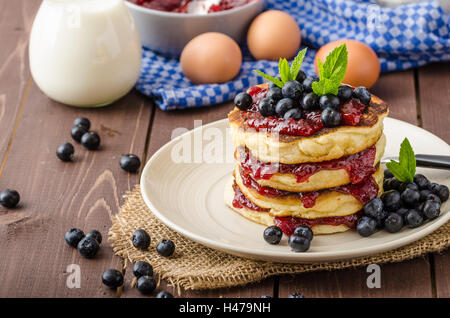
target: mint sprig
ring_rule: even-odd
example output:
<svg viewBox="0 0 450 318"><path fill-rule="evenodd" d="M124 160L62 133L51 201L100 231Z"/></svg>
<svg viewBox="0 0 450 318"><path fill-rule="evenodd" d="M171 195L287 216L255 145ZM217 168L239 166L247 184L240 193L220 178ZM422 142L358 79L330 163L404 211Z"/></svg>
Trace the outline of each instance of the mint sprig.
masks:
<svg viewBox="0 0 450 318"><path fill-rule="evenodd" d="M399 181L404 182L408 181L412 182L416 171L416 160L414 152L408 139L406 137L401 144L400 148L399 157L399 162L392 160L388 163L386 165L389 170Z"/></svg>
<svg viewBox="0 0 450 318"><path fill-rule="evenodd" d="M272 76L266 74L258 70L253 70L257 73L264 78L275 84L277 86L281 88L283 87L285 83L291 80L295 80L300 70L301 65L305 56L307 49L301 50L294 59L290 66L288 61L284 58L279 58L279 72L281 80Z"/></svg>
<svg viewBox="0 0 450 318"><path fill-rule="evenodd" d="M335 48L326 58L325 63L322 63L322 61L318 60L318 64L319 76L320 80L316 82L313 82L312 86L313 92L319 96L330 94L337 95L339 86L344 78L346 73L348 61L348 52L345 43L340 46Z"/></svg>

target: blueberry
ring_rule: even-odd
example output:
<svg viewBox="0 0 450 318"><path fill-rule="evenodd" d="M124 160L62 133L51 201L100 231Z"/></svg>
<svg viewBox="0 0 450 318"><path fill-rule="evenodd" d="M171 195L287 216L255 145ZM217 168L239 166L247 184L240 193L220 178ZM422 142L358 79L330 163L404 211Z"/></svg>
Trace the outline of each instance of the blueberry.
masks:
<svg viewBox="0 0 450 318"><path fill-rule="evenodd" d="M414 177L414 183L418 186L420 190L428 189L429 181L424 175L420 174L416 174Z"/></svg>
<svg viewBox="0 0 450 318"><path fill-rule="evenodd" d="M410 188L406 188L401 194L401 199L404 204L409 207L413 207L414 206L420 201L420 193L416 190L414 190Z"/></svg>
<svg viewBox="0 0 450 318"><path fill-rule="evenodd" d="M89 131L85 128L81 126L76 126L71 129L71 135L74 140L79 143L81 142L81 139L84 134L88 132Z"/></svg>
<svg viewBox="0 0 450 318"><path fill-rule="evenodd" d="M312 83L320 80L319 79L319 78L315 76L308 76L303 82L302 84L303 88L303 92L306 93L312 92Z"/></svg>
<svg viewBox="0 0 450 318"><path fill-rule="evenodd" d="M328 94L320 97L319 101L319 105L322 110L324 110L328 108L331 108L337 111L338 110L340 105L340 101L338 97L336 95Z"/></svg>
<svg viewBox="0 0 450 318"><path fill-rule="evenodd" d="M66 162L72 160L74 153L74 149L73 145L67 142L66 142L57 147L56 154L59 159Z"/></svg>
<svg viewBox="0 0 450 318"><path fill-rule="evenodd" d="M142 229L139 229L135 231L132 237L132 242L133 246L137 248L142 250L146 250L149 246L151 241L151 239L149 235L146 231Z"/></svg>
<svg viewBox="0 0 450 318"><path fill-rule="evenodd" d="M395 213L396 213L403 217L404 219L406 216L406 215L410 210L408 208L402 207L398 209ZM406 223L405 221L404 223Z"/></svg>
<svg viewBox="0 0 450 318"><path fill-rule="evenodd" d="M383 190L386 191L393 190L391 186L391 184L392 178L386 178L388 179L384 179L383 184Z"/></svg>
<svg viewBox="0 0 450 318"><path fill-rule="evenodd" d="M97 253L99 249L99 245L97 241L94 238L90 237L83 237L85 238L81 239L77 246L77 248L80 254L84 257L89 259L94 258Z"/></svg>
<svg viewBox="0 0 450 318"><path fill-rule="evenodd" d="M423 223L423 218L421 214L416 210L414 209L412 209L408 211L404 218L405 223L408 227L413 228L415 228L421 226Z"/></svg>
<svg viewBox="0 0 450 318"><path fill-rule="evenodd" d="M288 298L304 298L304 295L302 293L296 292L297 293L293 293L289 295L288 294Z"/></svg>
<svg viewBox="0 0 450 318"><path fill-rule="evenodd" d="M123 274L119 271L115 269L109 269L105 271L104 272L102 276L102 283L107 286L111 288L115 288L119 287L123 285Z"/></svg>
<svg viewBox="0 0 450 318"><path fill-rule="evenodd" d="M133 273L135 277L148 276L153 276L153 267L147 262L143 261L139 261L135 263L133 267Z"/></svg>
<svg viewBox="0 0 450 318"><path fill-rule="evenodd" d="M340 85L339 89L338 87L338 92L337 97L343 102L344 102L350 99L352 95L353 91L351 87L347 85Z"/></svg>
<svg viewBox="0 0 450 318"><path fill-rule="evenodd" d="M73 127L79 126L84 127L88 132L89 128L90 130L91 124L89 120L89 119L82 117L78 117L80 118L76 118L73 123Z"/></svg>
<svg viewBox="0 0 450 318"><path fill-rule="evenodd" d="M318 108L319 106L319 96L312 92L305 94L302 100L301 105L303 109L307 111L311 111Z"/></svg>
<svg viewBox="0 0 450 318"><path fill-rule="evenodd" d="M353 92L353 96L360 100L364 105L369 105L371 99L371 95L367 88L361 86L356 88L355 88Z"/></svg>
<svg viewBox="0 0 450 318"><path fill-rule="evenodd" d="M267 97L274 99L276 101L282 100L283 96L281 88L277 87L275 87L270 89L269 89L266 94L266 98Z"/></svg>
<svg viewBox="0 0 450 318"><path fill-rule="evenodd" d="M395 233L399 231L400 231L404 224L402 216L396 213L390 213L384 222L384 229L389 232L391 233Z"/></svg>
<svg viewBox="0 0 450 318"><path fill-rule="evenodd" d="M290 98L296 100L297 100L301 97L303 90L303 89L302 85L298 82L294 80L292 80L285 83L282 89L282 93L284 97Z"/></svg>
<svg viewBox="0 0 450 318"><path fill-rule="evenodd" d="M393 178L395 176L390 171L389 169L385 169L384 172L384 177L385 179L389 178Z"/></svg>
<svg viewBox="0 0 450 318"><path fill-rule="evenodd" d="M300 70L299 71L297 75L295 80L299 82L300 83L304 83L302 82L306 79L306 75L305 72L304 72Z"/></svg>
<svg viewBox="0 0 450 318"><path fill-rule="evenodd" d="M167 239L163 239L157 246L157 252L161 255L165 257L169 257L170 256L174 253L175 249L175 245L172 241Z"/></svg>
<svg viewBox="0 0 450 318"><path fill-rule="evenodd" d="M139 157L133 154L127 154L122 156L119 163L121 168L126 171L130 173L136 173L139 169L141 165L141 161L140 161Z"/></svg>
<svg viewBox="0 0 450 318"><path fill-rule="evenodd" d="M275 83L271 82L268 83L268 88L271 89L271 88L278 87ZM276 78L280 81L281 81L281 78L279 77Z"/></svg>
<svg viewBox="0 0 450 318"><path fill-rule="evenodd" d="M377 224L376 225L377 228L380 229L384 228L384 222L387 217L389 214L389 212L383 209L379 214L375 217L374 218Z"/></svg>
<svg viewBox="0 0 450 318"><path fill-rule="evenodd" d="M376 220L372 218L367 216L363 216L358 220L357 227L357 231L361 236L366 237L370 236L376 232L377 224Z"/></svg>
<svg viewBox="0 0 450 318"><path fill-rule="evenodd" d="M430 183L428 187L428 188L432 193L437 194L438 194L440 186L439 184L435 183Z"/></svg>
<svg viewBox="0 0 450 318"><path fill-rule="evenodd" d="M6 189L0 193L0 205L1 205L6 208L10 209L15 208L18 204L20 200L20 196L18 192L16 190L10 189Z"/></svg>
<svg viewBox="0 0 450 318"><path fill-rule="evenodd" d="M241 110L245 111L246 110L252 105L253 100L251 95L245 92L241 92L235 96L234 101L235 106Z"/></svg>
<svg viewBox="0 0 450 318"><path fill-rule="evenodd" d="M400 184L399 190L401 193L405 191L407 189L411 189L415 191L419 191L419 187L413 182L404 182Z"/></svg>
<svg viewBox="0 0 450 318"><path fill-rule="evenodd" d="M381 195L381 199L383 202L385 208L389 211L394 211L398 210L401 206L401 196L399 192L395 190L391 190L386 192L385 192Z"/></svg>
<svg viewBox="0 0 450 318"><path fill-rule="evenodd" d="M72 247L76 248L78 244L85 236L84 232L82 230L75 228L73 228L66 232L64 237L67 244Z"/></svg>
<svg viewBox="0 0 450 318"><path fill-rule="evenodd" d="M391 190L400 190L401 184L402 184L399 180L394 177L390 179L390 184L389 184L391 188Z"/></svg>
<svg viewBox="0 0 450 318"><path fill-rule="evenodd" d="M380 218L383 211L384 206L382 200L378 197L376 197L364 205L363 210L365 215L374 218Z"/></svg>
<svg viewBox="0 0 450 318"><path fill-rule="evenodd" d="M444 185L440 185L437 195L438 195L442 203L448 200L449 196L449 189L448 187Z"/></svg>
<svg viewBox="0 0 450 318"><path fill-rule="evenodd" d="M138 278L136 286L138 290L141 294L146 295L151 294L156 288L156 282L154 278L149 276L142 276Z"/></svg>
<svg viewBox="0 0 450 318"><path fill-rule="evenodd" d="M266 242L270 244L279 244L282 238L283 233L281 229L279 227L275 226L270 226L266 228L263 233L263 237Z"/></svg>
<svg viewBox="0 0 450 318"><path fill-rule="evenodd" d="M432 194L430 190L426 189L425 189L423 190L422 190L418 193L420 193L420 201L426 201L427 196L430 194Z"/></svg>
<svg viewBox="0 0 450 318"><path fill-rule="evenodd" d="M293 233L295 235L306 237L307 239L311 241L313 238L313 232L310 227L306 226L300 226L296 228L295 229Z"/></svg>
<svg viewBox="0 0 450 318"><path fill-rule="evenodd" d="M265 98L261 100L258 105L259 112L260 112L262 116L266 117L275 115L275 108L276 104L275 100L274 100L270 98Z"/></svg>
<svg viewBox="0 0 450 318"><path fill-rule="evenodd" d="M99 244L103 243L102 242L102 237L101 233L97 230L93 230L89 231L86 235L86 237L91 237L95 239L98 243Z"/></svg>
<svg viewBox="0 0 450 318"><path fill-rule="evenodd" d="M422 211L425 217L428 219L432 220L437 218L440 214L440 204L437 202L431 200L427 200L424 204Z"/></svg>
<svg viewBox="0 0 450 318"><path fill-rule="evenodd" d="M322 112L321 116L321 120L325 127L334 127L338 126L341 122L341 114L337 111L331 108L327 108Z"/></svg>
<svg viewBox="0 0 450 318"><path fill-rule="evenodd" d="M156 298L174 298L174 296L170 293L166 291L163 291L159 292L156 296Z"/></svg>
<svg viewBox="0 0 450 318"><path fill-rule="evenodd" d="M277 102L275 109L276 114L281 117L283 117L285 113L289 110L294 108L295 106L295 105L294 101L290 98L283 98Z"/></svg>
<svg viewBox="0 0 450 318"><path fill-rule="evenodd" d="M429 193L431 194L428 194L425 200L425 201L429 200L434 201L440 204L441 204L441 201L439 197L433 193Z"/></svg>
<svg viewBox="0 0 450 318"><path fill-rule="evenodd" d="M302 116L302 114L301 110L297 108L294 108L289 110L284 114L283 118L286 120L289 119L300 120Z"/></svg>
<svg viewBox="0 0 450 318"><path fill-rule="evenodd" d="M99 135L95 132L88 132L84 134L81 139L81 143L86 149L91 150L97 150L100 144L100 139Z"/></svg>
<svg viewBox="0 0 450 318"><path fill-rule="evenodd" d="M291 235L289 238L288 243L291 248L292 251L297 252L306 252L310 247L310 240L307 238L303 236L295 235Z"/></svg>

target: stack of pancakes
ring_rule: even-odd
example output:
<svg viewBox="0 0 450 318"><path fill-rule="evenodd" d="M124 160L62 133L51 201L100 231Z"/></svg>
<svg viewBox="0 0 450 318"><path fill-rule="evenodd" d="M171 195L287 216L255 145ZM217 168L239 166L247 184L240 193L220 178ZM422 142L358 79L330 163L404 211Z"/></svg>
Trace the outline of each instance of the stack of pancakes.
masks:
<svg viewBox="0 0 450 318"><path fill-rule="evenodd" d="M225 192L225 201L232 209L248 219L267 226L276 224L281 227L285 234L290 235L295 227L301 225L309 225L315 234L328 234L346 231L355 226L364 204L382 192L383 172L380 166L380 160L384 152L386 141L383 131L383 120L389 111L387 105L373 94L371 101L364 112L360 123L356 126L348 126L342 125L335 128L324 128L309 136L302 136L275 134L269 131L257 131L248 125L246 113L237 108L233 109L228 116L235 149L236 165L233 174L233 178L227 186Z"/></svg>

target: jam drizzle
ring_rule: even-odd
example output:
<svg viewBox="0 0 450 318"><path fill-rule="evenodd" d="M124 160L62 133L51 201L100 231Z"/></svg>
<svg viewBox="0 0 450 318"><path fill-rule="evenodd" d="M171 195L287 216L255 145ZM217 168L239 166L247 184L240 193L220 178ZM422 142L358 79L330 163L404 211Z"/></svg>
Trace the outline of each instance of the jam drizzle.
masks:
<svg viewBox="0 0 450 318"><path fill-rule="evenodd" d="M241 208L245 207L252 210L260 212L268 212L269 210L270 209L265 209L260 207L256 205L252 202L242 193L240 189L235 182L233 185L234 195L234 197L232 203L232 205L236 208Z"/></svg>

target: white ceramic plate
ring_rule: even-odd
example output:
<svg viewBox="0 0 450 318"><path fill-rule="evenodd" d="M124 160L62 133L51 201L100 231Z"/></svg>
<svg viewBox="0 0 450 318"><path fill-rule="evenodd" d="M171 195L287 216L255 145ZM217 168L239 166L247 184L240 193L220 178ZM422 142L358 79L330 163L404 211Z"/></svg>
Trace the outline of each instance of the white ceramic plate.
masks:
<svg viewBox="0 0 450 318"><path fill-rule="evenodd" d="M174 139L159 150L146 164L141 179L141 189L144 200L154 214L169 227L187 238L212 248L234 255L262 260L282 262L303 262L328 261L369 255L394 249L420 239L447 222L450 218L449 203L442 207L440 217L415 229L404 228L400 233L390 234L382 230L367 238L361 237L353 230L338 234L317 236L313 239L310 250L304 254L291 252L285 236L279 245L269 245L264 240L262 234L265 227L247 220L230 209L224 203L224 188L233 170L233 147L227 129L226 119L190 131ZM408 137L416 153L450 155L450 146L438 137L420 128L398 120L387 118L385 122L385 132L388 141L385 156L398 155L399 145L404 138ZM442 182L450 178L450 171L427 169L417 169L432 180ZM185 154L184 162L180 162L180 154ZM185 152L180 151L184 147Z"/></svg>

